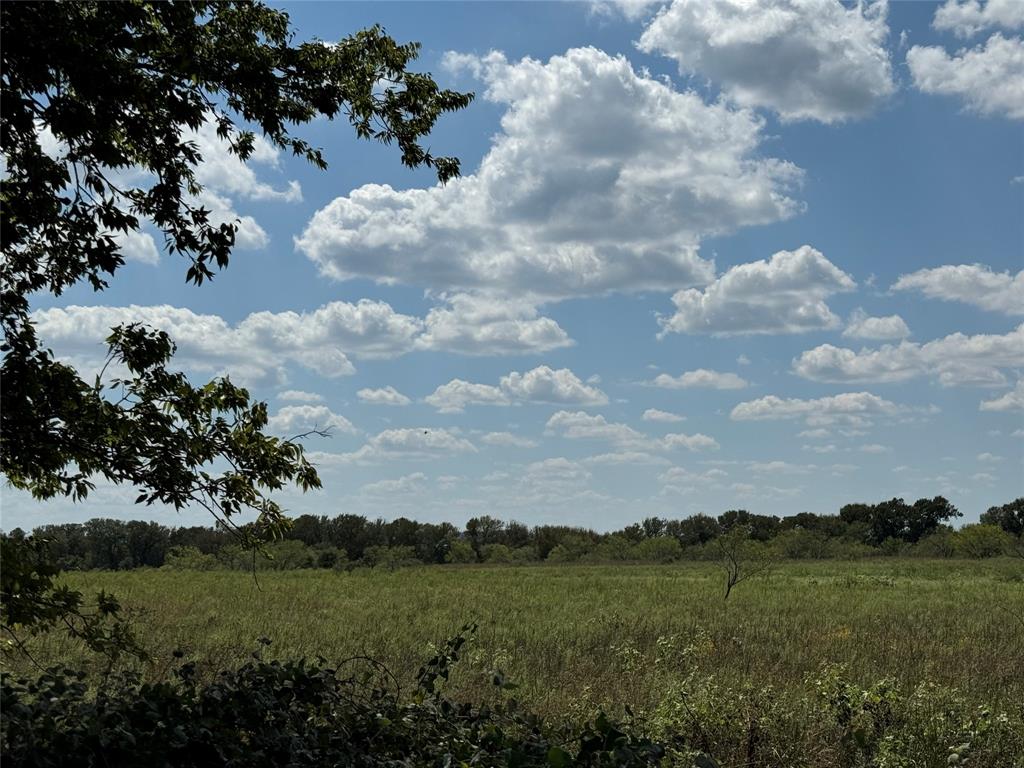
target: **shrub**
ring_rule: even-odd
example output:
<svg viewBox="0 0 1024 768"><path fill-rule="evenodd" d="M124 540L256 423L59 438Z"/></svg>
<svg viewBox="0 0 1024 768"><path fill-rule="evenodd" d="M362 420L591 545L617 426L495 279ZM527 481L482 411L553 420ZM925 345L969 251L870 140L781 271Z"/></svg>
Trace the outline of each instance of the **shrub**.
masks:
<svg viewBox="0 0 1024 768"><path fill-rule="evenodd" d="M636 558L645 562L666 563L678 560L682 554L682 547L677 539L668 537L657 537L643 540L633 548Z"/></svg>
<svg viewBox="0 0 1024 768"><path fill-rule="evenodd" d="M175 671L172 681L144 685L132 674L113 680L94 696L89 695L83 674L55 668L34 680L2 678L4 713L0 740L5 765L76 765L217 766L359 766L470 765L503 766L615 766L623 768L656 765L664 753L663 747L600 714L581 729L551 727L534 715L520 711L515 701L502 701L502 691L512 688L498 672L493 677L500 701L490 706L474 706L450 700L441 692L466 638L460 634L420 670L413 695L404 698L385 669L373 663L347 677L324 661L264 661L258 652L247 665L221 672L211 684L199 684L195 665L188 662Z"/></svg>
<svg viewBox="0 0 1024 768"><path fill-rule="evenodd" d="M190 546L175 546L168 550L163 567L174 570L215 570L219 565L217 558L212 555L202 553L198 548Z"/></svg>
<svg viewBox="0 0 1024 768"><path fill-rule="evenodd" d="M484 561L490 563L510 563L512 560L511 549L507 546L503 544L488 544L483 546L481 551Z"/></svg>
<svg viewBox="0 0 1024 768"><path fill-rule="evenodd" d="M955 546L957 554L965 557L978 558L984 558L1000 556L1009 553L1014 538L998 526L986 524L975 524L965 526L955 533Z"/></svg>
<svg viewBox="0 0 1024 768"><path fill-rule="evenodd" d="M445 556L445 562L450 563L472 563L477 561L476 554L471 545L467 542L460 540L452 540Z"/></svg>

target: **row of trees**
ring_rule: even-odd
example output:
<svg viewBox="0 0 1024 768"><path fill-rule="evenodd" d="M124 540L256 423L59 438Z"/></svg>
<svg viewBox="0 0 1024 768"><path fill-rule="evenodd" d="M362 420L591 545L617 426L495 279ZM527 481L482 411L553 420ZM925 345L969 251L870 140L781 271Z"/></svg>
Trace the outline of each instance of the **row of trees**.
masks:
<svg viewBox="0 0 1024 768"><path fill-rule="evenodd" d="M717 551L708 545L737 530L783 557L808 558L911 552L924 555L983 557L1001 554L1014 548L1024 531L1024 497L984 512L979 523L955 530L946 522L961 515L945 498L939 497L908 503L898 498L876 504L849 504L836 515L805 513L779 517L732 509L716 517L701 514L673 521L654 517L604 535L586 528L554 525L530 526L486 516L471 518L462 530L449 523L420 523L403 517L390 521L347 514L334 517L303 515L295 519L291 527L254 562L261 568L337 567L352 564L392 566L409 563L444 563L558 561L665 561ZM193 568L252 567L252 554L229 529L198 526L171 528L152 522L94 519L82 524L43 525L33 530L33 538L45 540L63 569L123 569L164 566ZM26 535L16 528L9 536L18 540Z"/></svg>

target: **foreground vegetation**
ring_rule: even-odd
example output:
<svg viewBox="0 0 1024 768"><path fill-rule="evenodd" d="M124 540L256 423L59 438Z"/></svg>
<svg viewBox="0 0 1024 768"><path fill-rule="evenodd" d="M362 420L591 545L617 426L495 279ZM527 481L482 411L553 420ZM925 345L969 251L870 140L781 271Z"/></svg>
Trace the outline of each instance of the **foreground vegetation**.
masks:
<svg viewBox="0 0 1024 768"><path fill-rule="evenodd" d="M493 672L501 670L524 706L556 721L581 726L602 710L617 720L629 719L628 706L645 735L665 743L684 766L692 750L706 752L725 765L820 766L946 766L950 755L970 766L1013 766L1024 752L1024 567L1012 558L977 561L884 558L858 561L786 562L738 586L729 601L722 601L723 573L712 564L691 563L661 566L464 566L260 573L258 587L251 573L159 570L67 574L72 587L87 591L106 589L118 594L153 658L136 669L151 682L172 678L175 650L182 649L200 681L214 681L216 671L243 663L263 636L273 641L262 653L268 658L324 657L331 662L367 654L384 663L408 689L422 663L468 619L479 624L445 690L457 700L494 702ZM98 660L59 635L33 638L30 652L43 664L59 662L90 669L95 681L104 670Z"/></svg>

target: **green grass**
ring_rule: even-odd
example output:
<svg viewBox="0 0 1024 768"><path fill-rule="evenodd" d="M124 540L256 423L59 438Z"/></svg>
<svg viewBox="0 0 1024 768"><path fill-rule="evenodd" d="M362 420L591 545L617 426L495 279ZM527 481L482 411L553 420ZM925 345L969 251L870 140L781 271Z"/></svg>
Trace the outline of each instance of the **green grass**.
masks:
<svg viewBox="0 0 1024 768"><path fill-rule="evenodd" d="M485 684L486 671L499 666L520 686L519 697L547 713L562 713L578 707L583 695L595 705L653 707L663 692L665 675L653 673L658 656L673 655L672 647L701 646L685 662L727 684L768 685L797 693L827 664L844 664L849 679L866 685L887 677L908 688L927 681L956 688L971 701L999 707L1024 700L1024 565L1019 561L934 561L883 559L857 562L786 563L765 576L740 584L726 603L721 598L723 575L712 565L630 566L432 567L344 572L305 571L261 573L258 588L251 574L240 572L189 572L158 570L69 574L68 583L89 593L103 588L114 593L136 616L139 634L155 659L146 674L160 676L178 647L210 671L248 656L262 635L273 639L272 652L281 656L322 656L332 661L363 653L385 661L401 679L409 679L434 646L469 621L480 624L469 658L455 682L469 694ZM47 639L33 643L35 657L44 663L85 658L67 641Z"/></svg>

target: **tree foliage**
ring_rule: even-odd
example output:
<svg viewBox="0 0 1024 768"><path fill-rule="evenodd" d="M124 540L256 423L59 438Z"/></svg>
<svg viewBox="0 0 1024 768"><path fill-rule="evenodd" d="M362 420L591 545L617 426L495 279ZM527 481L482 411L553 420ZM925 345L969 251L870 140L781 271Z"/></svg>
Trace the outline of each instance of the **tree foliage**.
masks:
<svg viewBox="0 0 1024 768"><path fill-rule="evenodd" d="M85 499L98 479L137 487L139 504L200 505L252 543L279 535L288 521L270 494L289 482L308 490L321 484L298 441L266 436L267 408L225 377L196 387L182 374L168 369L175 346L167 334L135 324L115 328L107 340L110 354L102 373L88 381L38 342L31 313L32 298L43 293L58 295L83 281L99 292L124 263L120 238L149 226L161 234L166 252L185 258L187 281L199 285L228 265L238 224L215 221L201 203L197 169L204 160L191 136L206 123L242 162L253 154L257 132L272 145L326 168L324 154L292 131L316 117L344 117L359 137L397 145L404 165L432 167L442 182L459 174L457 158L433 156L421 143L442 114L466 107L472 96L439 88L430 76L409 71L419 45L397 43L375 26L336 43L294 42L287 14L250 2L58 2L9 4L0 16L3 41L0 137L3 153L0 289L3 364L0 397L0 468L9 483L42 499L58 496ZM242 531L232 521L242 510L254 513L258 522ZM17 592L4 571L4 595Z"/></svg>

